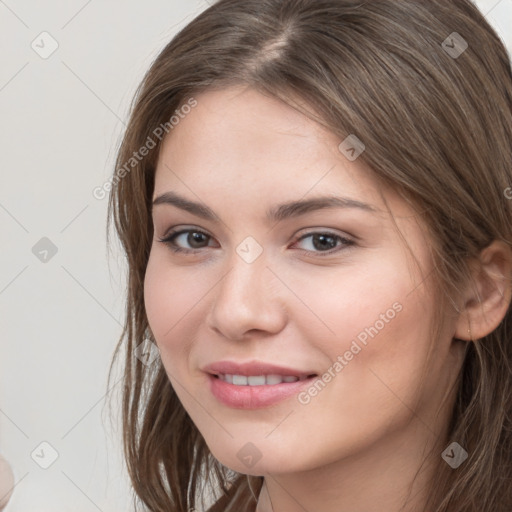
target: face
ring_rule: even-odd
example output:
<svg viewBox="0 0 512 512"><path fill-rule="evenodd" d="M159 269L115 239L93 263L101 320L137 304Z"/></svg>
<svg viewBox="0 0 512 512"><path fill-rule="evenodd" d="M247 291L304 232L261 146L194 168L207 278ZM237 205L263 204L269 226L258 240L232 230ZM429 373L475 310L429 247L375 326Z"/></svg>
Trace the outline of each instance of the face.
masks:
<svg viewBox="0 0 512 512"><path fill-rule="evenodd" d="M371 449L406 431L413 417L430 418L438 408L442 388L455 376L448 325L429 360L434 299L428 288L431 264L425 231L413 210L394 191L380 188L361 160L350 161L338 147L342 141L290 107L248 88L236 87L196 95L197 106L183 118L164 141L156 172L153 211L154 237L145 279L145 301L148 320L171 384L214 455L228 467L247 474L283 473L314 469ZM416 266L396 227L400 230L420 266Z"/></svg>

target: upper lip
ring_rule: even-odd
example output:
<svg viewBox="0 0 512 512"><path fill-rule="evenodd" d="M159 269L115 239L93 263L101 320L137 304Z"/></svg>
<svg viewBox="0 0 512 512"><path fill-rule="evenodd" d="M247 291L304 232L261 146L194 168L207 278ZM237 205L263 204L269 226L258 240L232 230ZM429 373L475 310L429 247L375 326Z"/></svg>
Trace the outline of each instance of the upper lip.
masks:
<svg viewBox="0 0 512 512"><path fill-rule="evenodd" d="M311 375L316 375L316 373L312 371L307 371L285 367L258 361L244 362L221 361L206 365L201 369L208 373L217 375L220 374L228 374L248 376L269 375L293 376L302 377L307 377Z"/></svg>

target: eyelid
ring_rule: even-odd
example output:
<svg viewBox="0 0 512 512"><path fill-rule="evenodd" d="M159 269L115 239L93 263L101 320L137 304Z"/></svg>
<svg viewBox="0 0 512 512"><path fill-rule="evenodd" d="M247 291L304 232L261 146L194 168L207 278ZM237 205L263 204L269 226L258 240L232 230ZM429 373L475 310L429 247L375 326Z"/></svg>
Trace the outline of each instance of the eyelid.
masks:
<svg viewBox="0 0 512 512"><path fill-rule="evenodd" d="M174 235L182 234L188 232L195 232L203 234L211 238L215 238L205 230L196 226L191 226L185 225L181 227L176 227L170 228L166 231L162 237L164 239L172 237Z"/></svg>

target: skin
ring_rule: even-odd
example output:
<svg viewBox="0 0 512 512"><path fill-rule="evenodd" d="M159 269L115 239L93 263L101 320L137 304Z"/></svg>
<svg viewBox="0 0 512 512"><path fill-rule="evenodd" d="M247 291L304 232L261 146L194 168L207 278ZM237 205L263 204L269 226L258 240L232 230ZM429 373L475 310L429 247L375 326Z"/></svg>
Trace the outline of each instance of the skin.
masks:
<svg viewBox="0 0 512 512"><path fill-rule="evenodd" d="M12 472L11 468L7 461L0 455L0 510L3 510L7 505L9 501L12 494L12 490L14 486L14 476Z"/></svg>
<svg viewBox="0 0 512 512"><path fill-rule="evenodd" d="M430 335L435 298L431 290L429 242L419 216L392 190L382 189L360 158L352 163L338 149L341 140L290 107L243 86L197 94L198 104L165 139L157 165L154 198L170 190L192 201L204 203L216 213L218 220L206 220L169 204L153 206L154 238L145 279L145 301L148 320L172 386L216 458L240 473L266 476L257 511L306 511L341 512L416 510L426 502L425 487L446 444L445 431L454 396L447 394L460 369L466 344L453 338L468 339L468 321L477 335L498 325L510 300L508 290L499 307L486 309L490 317L486 324L466 313L447 316L440 339L433 341ZM199 369L217 360L264 361L324 374L365 328L373 325L397 302L402 308L308 404L302 404L294 396L271 407L255 410L233 409L219 402L209 391L207 375ZM370 204L376 212L353 208L326 208L275 223L265 220L265 211L275 205L294 200L333 195L343 196ZM171 228L201 230L208 234L194 246L185 233L174 240L181 248L196 249L195 254L175 253L161 240ZM264 251L253 263L246 263L235 250L247 236L253 237ZM311 232L339 235L355 242L350 246L334 238L333 245L314 244L313 236L298 240ZM250 441L262 457L250 468L237 456L237 452ZM415 265L394 224L384 198L419 264ZM430 448L435 456L419 469ZM469 292L460 305L472 300Z"/></svg>

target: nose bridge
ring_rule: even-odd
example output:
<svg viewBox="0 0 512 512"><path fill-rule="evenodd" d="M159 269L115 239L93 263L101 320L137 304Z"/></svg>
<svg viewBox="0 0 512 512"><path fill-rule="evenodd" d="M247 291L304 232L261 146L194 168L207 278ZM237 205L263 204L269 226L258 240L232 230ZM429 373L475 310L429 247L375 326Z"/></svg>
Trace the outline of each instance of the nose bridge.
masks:
<svg viewBox="0 0 512 512"><path fill-rule="evenodd" d="M248 309L257 306L257 303L264 300L269 287L264 284L272 274L266 267L268 263L266 256L263 252L256 256L253 249L240 255L242 244L240 244L229 260L229 266L230 270L223 280L220 284L221 289L216 302L220 303L226 302L228 307L233 308L233 302L236 302L239 307L243 306Z"/></svg>
<svg viewBox="0 0 512 512"><path fill-rule="evenodd" d="M269 276L266 274L271 274L267 268L268 262L268 253L264 250L262 245L252 237L248 236L241 242L237 245L228 257L227 263L230 270L224 281L221 285L223 295L233 295L233 299L237 297L245 302L264 290L257 290L258 283L262 283Z"/></svg>
<svg viewBox="0 0 512 512"><path fill-rule="evenodd" d="M262 247L253 240L245 240L238 245L227 262L229 269L219 283L212 307L209 322L213 328L221 332L225 336L235 339L243 337L244 333L250 330L258 330L276 332L283 327L285 320L285 314L283 305L274 289L276 283L271 283L275 278L273 274L267 267L269 263Z"/></svg>

